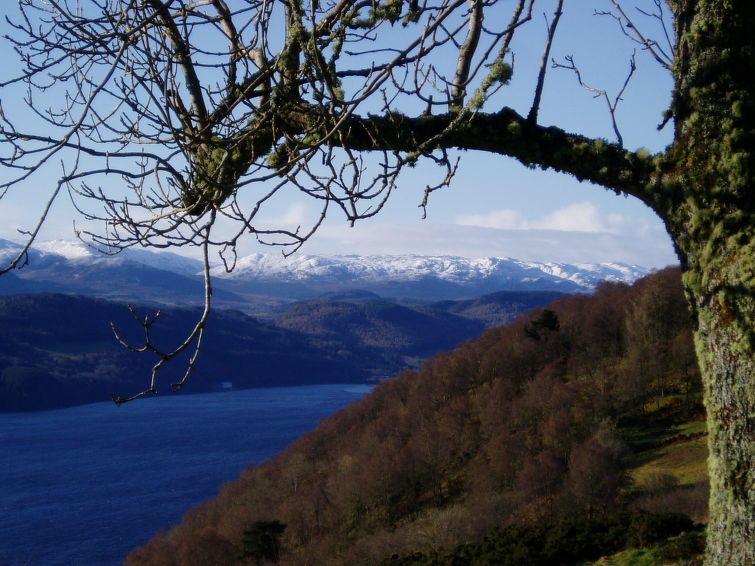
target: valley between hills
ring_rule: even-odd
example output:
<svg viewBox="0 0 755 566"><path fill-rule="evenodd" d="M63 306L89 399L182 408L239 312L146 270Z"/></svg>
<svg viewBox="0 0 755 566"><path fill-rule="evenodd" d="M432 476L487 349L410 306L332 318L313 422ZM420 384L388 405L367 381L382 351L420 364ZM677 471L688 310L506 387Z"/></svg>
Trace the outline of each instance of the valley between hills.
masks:
<svg viewBox="0 0 755 566"><path fill-rule="evenodd" d="M648 270L619 264L575 265L529 262L504 258L478 258L403 256L297 256L288 261L280 256L255 254L240 259L232 274L213 267L212 311L199 360L185 392L207 392L221 387L242 388L327 383L375 383L402 370L414 368L424 359L478 335L484 328L510 322L521 313L544 304L565 293L589 293L601 279L631 282ZM145 343L141 321L161 313L149 330L157 348L170 352L190 332L200 315L203 284L200 262L171 253L129 249L113 257L96 254L78 242L45 242L29 251L28 263L0 278L0 411L48 409L106 400L112 395L128 396L144 389L156 357L150 352L137 356L116 342L113 329L136 349ZM158 392L170 391L169 384L179 380L189 359L185 357L166 365ZM11 257L21 249L18 244L0 239L0 259Z"/></svg>
<svg viewBox="0 0 755 566"><path fill-rule="evenodd" d="M257 318L236 310L215 308L208 323L201 356L183 392L208 392L228 383L234 389L324 383L374 383L401 370L416 367L421 360L476 336L487 326L512 320L518 314L549 302L561 293L548 291L510 291L473 299L414 305L401 305L368 292L340 293L291 304L273 317ZM144 342L143 330L123 303L78 295L41 293L0 296L0 411L39 410L109 400L111 394L124 395L143 389L156 358L152 353L136 354L125 349L114 339L111 322L124 339L138 346ZM167 350L180 343L200 315L200 308L163 308L158 322L151 329L156 345ZM159 392L170 394L170 384L180 378L188 359L182 358L165 367ZM139 317L155 315L155 306L135 306Z"/></svg>

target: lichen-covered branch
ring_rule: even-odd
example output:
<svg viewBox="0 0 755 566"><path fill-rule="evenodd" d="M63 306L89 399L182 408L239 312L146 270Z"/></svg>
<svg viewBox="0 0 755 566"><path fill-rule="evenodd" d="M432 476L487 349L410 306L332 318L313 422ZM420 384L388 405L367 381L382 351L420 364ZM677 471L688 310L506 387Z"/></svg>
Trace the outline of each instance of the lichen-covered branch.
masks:
<svg viewBox="0 0 755 566"><path fill-rule="evenodd" d="M202 86L191 57L191 49L182 35L177 23L171 14L168 7L160 0L148 0L149 4L155 11L171 44L173 53L184 74L185 84L190 96L192 111L191 119L197 122L199 132L206 132L209 126L207 119L207 111L202 91ZM184 125L188 130L191 122Z"/></svg>
<svg viewBox="0 0 755 566"><path fill-rule="evenodd" d="M483 20L483 4L482 0L469 0L469 27L466 38L459 50L456 72L452 85L451 92L451 107L459 109L463 106L467 83L472 62L472 58L476 51L479 41Z"/></svg>
<svg viewBox="0 0 755 566"><path fill-rule="evenodd" d="M330 143L343 145L352 150L366 151L387 150L411 153L428 140L435 140L426 150L457 148L485 151L515 158L525 165L555 170L573 175L580 180L590 181L616 191L632 195L654 207L663 198L655 188L656 158L643 151L634 152L626 150L619 145L566 132L558 128L533 125L526 119L511 109L504 109L493 114L471 113L461 121L456 114L410 117L399 115L360 117L352 116L341 126L339 138L331 138ZM457 124L449 129L452 122Z"/></svg>

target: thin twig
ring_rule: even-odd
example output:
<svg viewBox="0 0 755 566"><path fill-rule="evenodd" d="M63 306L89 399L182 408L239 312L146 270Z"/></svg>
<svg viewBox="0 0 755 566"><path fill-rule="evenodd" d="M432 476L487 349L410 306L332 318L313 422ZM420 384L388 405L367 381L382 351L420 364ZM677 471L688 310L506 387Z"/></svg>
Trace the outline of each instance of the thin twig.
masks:
<svg viewBox="0 0 755 566"><path fill-rule="evenodd" d="M612 126L619 145L623 147L623 138L619 129L616 117L616 112L619 104L623 99L623 95L636 69L635 54L633 51L630 61L630 68L622 86L616 95L611 99L606 90L596 88L589 85L583 81L581 73L574 62L573 56L565 56L566 64L560 63L553 60L552 65L555 68L561 68L573 71L581 87L590 92L597 98L603 98L606 103L612 123Z"/></svg>

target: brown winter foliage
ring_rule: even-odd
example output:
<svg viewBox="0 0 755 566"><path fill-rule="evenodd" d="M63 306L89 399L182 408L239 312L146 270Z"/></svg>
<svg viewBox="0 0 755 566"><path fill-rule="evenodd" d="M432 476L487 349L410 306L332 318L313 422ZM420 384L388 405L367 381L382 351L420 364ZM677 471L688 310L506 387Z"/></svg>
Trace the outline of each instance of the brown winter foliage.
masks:
<svg viewBox="0 0 755 566"><path fill-rule="evenodd" d="M237 481L223 485L217 498L187 512L179 526L130 553L126 565L257 564L266 562L245 552L244 534L255 521L283 522L279 565L375 564L391 554L432 551L479 539L495 528L513 524L530 524L632 504L625 463L632 449L623 435L628 423L638 423L652 404L671 395L693 412L699 404L699 379L690 342L690 320L682 294L678 269L666 269L633 284L602 283L594 295L569 297L523 316L509 326L490 329L479 338L426 361L418 371L402 373L376 387L373 393L329 418L269 462L246 470Z"/></svg>

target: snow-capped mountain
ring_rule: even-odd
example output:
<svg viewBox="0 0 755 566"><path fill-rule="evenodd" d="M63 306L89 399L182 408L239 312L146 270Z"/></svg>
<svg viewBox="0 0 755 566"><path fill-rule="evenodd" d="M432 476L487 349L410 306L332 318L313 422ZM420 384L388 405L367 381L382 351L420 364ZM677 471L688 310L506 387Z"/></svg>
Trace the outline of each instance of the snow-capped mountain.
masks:
<svg viewBox="0 0 755 566"><path fill-rule="evenodd" d="M86 262L115 260L120 261L128 261L184 275L196 275L202 271L202 263L198 260L165 251L153 251L136 248L127 248L113 255L103 254L79 241L52 240L35 244L36 250L51 254L59 255L71 260L82 260Z"/></svg>
<svg viewBox="0 0 755 566"><path fill-rule="evenodd" d="M603 280L632 282L650 271L640 266L615 263L587 264L571 264L524 261L510 258L470 258L451 256L360 256L352 255L330 256L295 255L289 258L268 254L253 254L239 259L233 272L227 274L221 266L212 269L215 276L238 281L264 283L280 282L345 287L419 283L432 281L470 288L483 286L504 290L525 289L560 289L566 291L588 291Z"/></svg>
<svg viewBox="0 0 755 566"><path fill-rule="evenodd" d="M218 298L224 292L294 298L307 298L323 293L347 289L367 290L386 297L402 297L427 300L465 298L503 290L542 290L566 292L589 292L602 280L632 282L650 271L644 267L617 263L577 264L526 261L500 257L472 258L449 256L386 255L364 256L353 255L319 256L299 254L286 258L279 254L253 254L239 258L231 274L219 265L212 268ZM154 299L161 294L176 299L178 291L199 288L197 278L202 269L200 261L168 252L137 249L127 249L113 256L100 254L79 242L52 241L38 243L30 250L28 266L13 273L18 277L31 282L46 281L51 290L101 296L133 296L138 300L140 291ZM0 262L5 263L19 252L20 245L0 239ZM0 291L4 282L0 278Z"/></svg>
<svg viewBox="0 0 755 566"><path fill-rule="evenodd" d="M128 301L191 305L201 301L203 296L203 283L195 274L201 270L201 262L174 254L128 249L116 255L101 254L79 242L62 241L38 242L28 251L28 259L23 266L0 277L0 294L48 292L70 293ZM4 267L17 256L23 246L10 241L0 239L0 266Z"/></svg>

